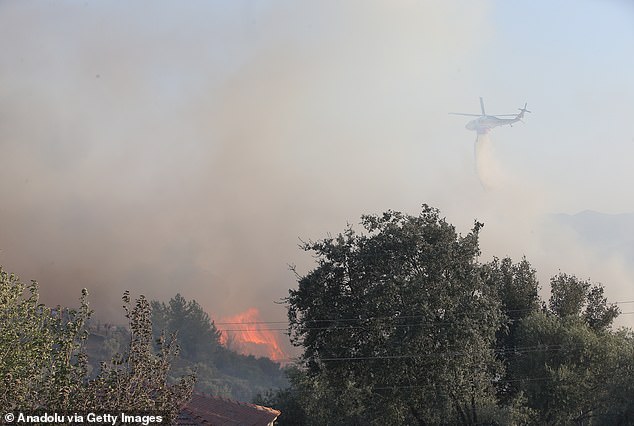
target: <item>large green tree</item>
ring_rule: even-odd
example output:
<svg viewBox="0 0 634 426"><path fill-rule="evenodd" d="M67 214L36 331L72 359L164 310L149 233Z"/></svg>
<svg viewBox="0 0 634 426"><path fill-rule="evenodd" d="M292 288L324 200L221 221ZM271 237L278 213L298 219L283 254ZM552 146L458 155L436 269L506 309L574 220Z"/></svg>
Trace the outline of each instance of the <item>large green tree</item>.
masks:
<svg viewBox="0 0 634 426"><path fill-rule="evenodd" d="M305 369L303 388L311 388L317 403L314 408L306 407L310 418L328 417L328 424L472 424L489 421L498 416L492 379L501 375L501 365L492 350L498 331L504 320L496 287L482 277L477 260L479 254L478 233L482 225L476 222L470 233L462 236L431 207L424 205L420 215L413 216L391 211L378 215L362 216L362 224L367 233L357 233L350 227L342 234L306 244L304 249L315 253L318 266L299 279L298 288L290 291L288 299L289 330L294 344L303 347L302 363Z"/></svg>

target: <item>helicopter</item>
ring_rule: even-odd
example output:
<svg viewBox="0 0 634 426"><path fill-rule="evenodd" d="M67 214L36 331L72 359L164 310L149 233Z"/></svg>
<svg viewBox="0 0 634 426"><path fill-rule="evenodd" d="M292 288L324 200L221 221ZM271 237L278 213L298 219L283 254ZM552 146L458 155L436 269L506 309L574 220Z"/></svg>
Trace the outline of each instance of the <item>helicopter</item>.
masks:
<svg viewBox="0 0 634 426"><path fill-rule="evenodd" d="M517 114L509 114L487 115L485 112L484 102L482 97L480 97L481 114L453 113L448 114L466 116L479 117L465 124L465 128L469 130L476 131L478 135L484 134L488 134L490 130L496 127L504 125L511 125L523 119L525 113L531 113L531 111L527 110L527 104L526 102L523 108L517 108L521 111ZM513 118L498 118L500 117L515 117Z"/></svg>

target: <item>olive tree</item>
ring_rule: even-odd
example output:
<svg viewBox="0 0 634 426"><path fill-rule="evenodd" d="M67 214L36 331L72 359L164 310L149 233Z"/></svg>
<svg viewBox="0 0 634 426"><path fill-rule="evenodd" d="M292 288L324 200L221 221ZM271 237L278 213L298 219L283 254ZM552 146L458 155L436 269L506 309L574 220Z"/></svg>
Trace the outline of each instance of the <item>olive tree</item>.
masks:
<svg viewBox="0 0 634 426"><path fill-rule="evenodd" d="M305 244L303 248L316 254L317 266L305 276L298 276L298 288L289 292L288 302L289 331L294 344L303 347L304 382L321 401L317 406L326 408L332 415L328 423L469 424L481 422L483 413L494 413L496 402L492 380L500 375L500 364L491 349L503 320L496 288L482 278L477 260L479 254L478 233L483 225L477 222L469 233L463 236L441 217L438 210L424 205L420 215L412 216L390 211L380 215L364 215L361 222L366 232L359 234L350 227L337 236Z"/></svg>
<svg viewBox="0 0 634 426"><path fill-rule="evenodd" d="M88 291L82 290L79 309L51 308L40 303L38 285L33 281L27 286L15 276L0 269L0 378L2 385L0 392L0 408L7 410L107 411L150 412L162 413L172 420L191 395L195 379L191 373L174 383L168 383L168 374L172 362L178 354L178 347L174 339L162 335L155 341L152 332L150 303L142 296L138 297L133 307L128 291L123 296L125 314L129 324L130 340L124 353L116 354L109 362L103 362L96 377L89 377L85 345L88 334L85 326L92 313L87 302Z"/></svg>

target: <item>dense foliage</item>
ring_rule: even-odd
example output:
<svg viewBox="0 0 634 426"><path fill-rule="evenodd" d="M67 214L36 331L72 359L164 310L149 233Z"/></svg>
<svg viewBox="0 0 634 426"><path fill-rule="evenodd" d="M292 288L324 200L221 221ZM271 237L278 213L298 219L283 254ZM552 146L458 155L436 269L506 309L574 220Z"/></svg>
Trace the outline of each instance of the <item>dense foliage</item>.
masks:
<svg viewBox="0 0 634 426"><path fill-rule="evenodd" d="M196 301L187 301L179 293L166 304L156 301L151 301L152 313L152 321L155 335L159 335L164 329L178 334L178 339L181 350L181 357L192 362L201 362L220 350L220 333L208 315Z"/></svg>
<svg viewBox="0 0 634 426"><path fill-rule="evenodd" d="M348 399L336 394L322 396L329 407L346 424L362 422L370 418L380 422L398 422L402 424L425 422L438 423L447 418L472 417L474 408L489 407L494 396L494 389L489 378L501 372L501 366L489 349L501 324L499 302L492 287L480 278L477 266L479 223L463 238L431 208L426 208L419 217L409 217L392 211L380 216L365 216L362 223L370 235L359 235L350 228L337 237L305 245L306 249L315 251L320 259L319 267L300 279L298 289L291 291L288 299L290 326L294 343L303 346L307 376L324 387L345 390Z"/></svg>
<svg viewBox="0 0 634 426"><path fill-rule="evenodd" d="M425 205L420 215L412 216L392 211L362 218L363 234L350 227L337 236L305 244L303 248L315 254L317 267L298 278L298 285L287 297L290 341L304 350L298 365L285 370L269 359L236 354L221 345L219 330L196 301L187 301L179 294L166 303L147 301L142 295L133 306L127 292L123 297L128 327L91 323L86 290L82 291L79 309L51 308L39 302L38 284L27 285L0 269L0 409L79 411L151 410L173 417L192 392L197 375L196 390L246 400L260 393L255 402L282 410L279 425L364 425L387 424L480 425L634 425L634 336L629 329L614 330L612 325L620 310L607 301L602 286L561 272L550 280L551 298L542 302L536 272L525 258L516 263L507 258L480 263L478 237L483 225L477 222L467 235L460 235L436 210Z"/></svg>
<svg viewBox="0 0 634 426"><path fill-rule="evenodd" d="M563 273L551 279L551 297L547 304L541 301L535 272L525 259L516 264L509 259L497 259L485 264L478 263L478 234L482 226L477 221L472 231L463 237L432 208L424 206L421 215L412 216L390 211L380 216L364 216L361 221L366 233L359 234L349 227L344 233L304 245L304 249L315 253L317 267L299 279L298 286L288 296L289 329L293 342L305 350L300 365L289 373L291 388L262 394L257 402L283 410L279 424L359 424L419 424L506 425L510 424L591 425L634 424L634 339L630 330L612 331L611 325L619 310L607 302L602 287Z"/></svg>
<svg viewBox="0 0 634 426"><path fill-rule="evenodd" d="M33 282L27 287L16 276L0 270L0 377L3 383L0 392L0 410L51 410L69 412L117 412L123 410L130 412L155 412L173 418L190 396L195 379L191 374L173 383L168 382L168 371L179 350L174 341L161 335L155 347L150 316L150 305L142 295L132 307L128 293L123 296L125 314L129 322L129 340L123 353L117 353L111 360L102 362L97 372L90 376L85 347L87 336L85 325L91 314L87 300L87 291L83 289L79 309L50 308L40 303L37 283Z"/></svg>

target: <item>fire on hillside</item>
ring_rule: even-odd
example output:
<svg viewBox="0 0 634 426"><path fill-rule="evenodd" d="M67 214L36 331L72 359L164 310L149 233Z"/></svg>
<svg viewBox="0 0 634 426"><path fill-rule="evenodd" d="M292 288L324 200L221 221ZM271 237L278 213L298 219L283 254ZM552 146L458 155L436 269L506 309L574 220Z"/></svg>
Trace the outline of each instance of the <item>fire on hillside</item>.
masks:
<svg viewBox="0 0 634 426"><path fill-rule="evenodd" d="M253 355L257 357L267 357L277 362L284 363L289 357L282 348L277 334L278 330L273 330L261 321L259 311L255 308L251 308L246 311L230 317L223 318L218 324L219 328L222 332L220 339L221 343L226 347L239 353L246 355Z"/></svg>

